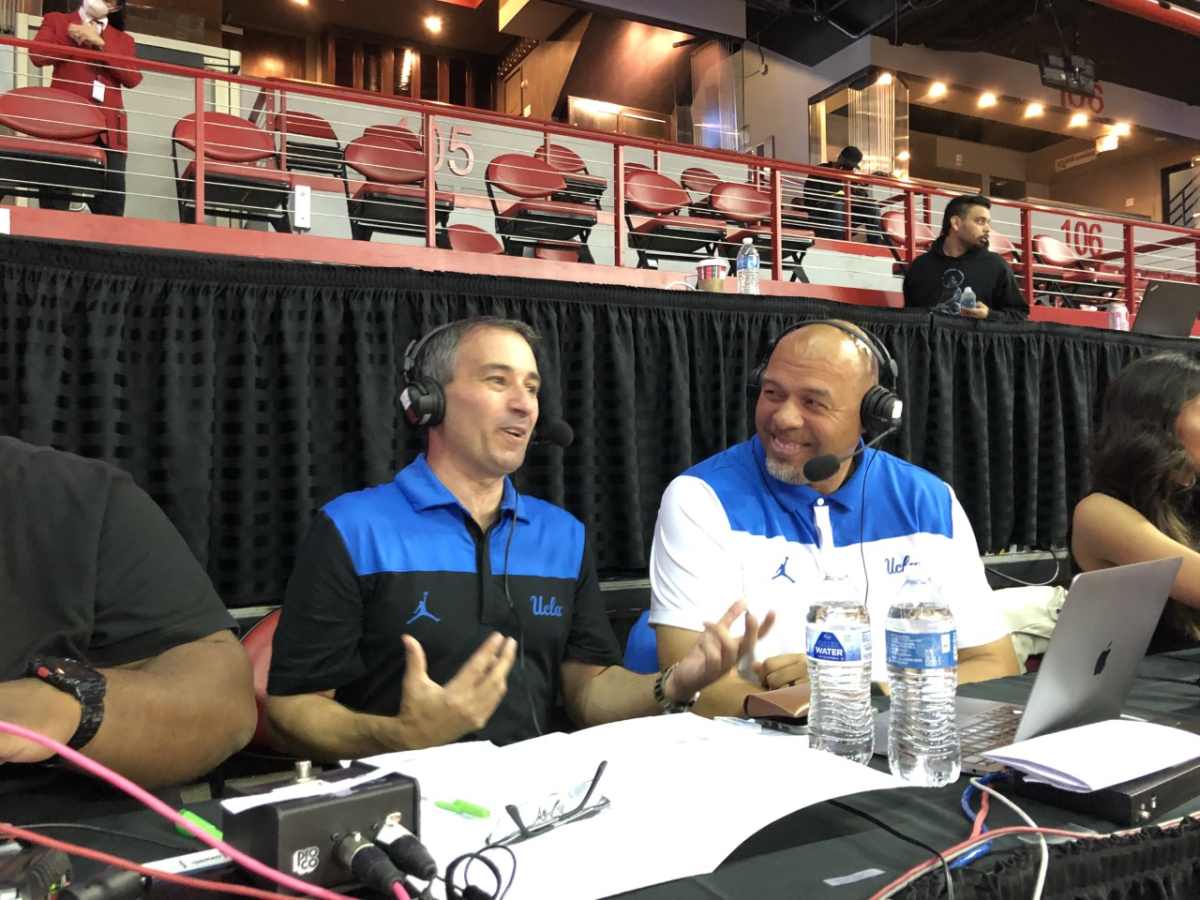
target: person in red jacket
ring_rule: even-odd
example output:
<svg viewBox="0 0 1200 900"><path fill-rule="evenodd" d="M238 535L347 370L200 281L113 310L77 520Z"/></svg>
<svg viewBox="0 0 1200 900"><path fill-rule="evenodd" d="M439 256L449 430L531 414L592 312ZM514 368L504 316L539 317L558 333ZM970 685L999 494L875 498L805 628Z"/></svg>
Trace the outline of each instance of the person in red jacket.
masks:
<svg viewBox="0 0 1200 900"><path fill-rule="evenodd" d="M124 215L126 158L128 143L121 88L135 88L144 77L137 67L134 39L120 30L121 0L84 0L75 13L47 12L34 39L37 43L47 45L45 49L30 49L30 60L37 66L53 66L52 87L65 90L96 103L104 114L108 129L96 141L107 148L105 190L89 204L95 214L120 216ZM40 199L41 208L68 209L69 201L58 192L44 191ZM102 62L74 57L71 51L76 48L99 52L108 58Z"/></svg>

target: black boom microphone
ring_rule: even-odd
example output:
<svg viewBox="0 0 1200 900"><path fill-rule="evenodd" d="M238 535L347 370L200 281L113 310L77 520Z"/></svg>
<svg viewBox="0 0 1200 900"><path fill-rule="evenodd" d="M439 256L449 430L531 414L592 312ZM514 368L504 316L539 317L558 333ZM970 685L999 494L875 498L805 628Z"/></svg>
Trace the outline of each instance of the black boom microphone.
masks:
<svg viewBox="0 0 1200 900"><path fill-rule="evenodd" d="M825 454L815 457L804 464L802 472L807 483L814 483L821 482L833 476L844 462L872 447L897 430L896 428L890 428L850 453L840 457L832 454Z"/></svg>
<svg viewBox="0 0 1200 900"><path fill-rule="evenodd" d="M574 433L572 428L566 421L559 418L547 416L534 431L531 443L536 444L553 444L561 448L567 448L572 445L574 438Z"/></svg>

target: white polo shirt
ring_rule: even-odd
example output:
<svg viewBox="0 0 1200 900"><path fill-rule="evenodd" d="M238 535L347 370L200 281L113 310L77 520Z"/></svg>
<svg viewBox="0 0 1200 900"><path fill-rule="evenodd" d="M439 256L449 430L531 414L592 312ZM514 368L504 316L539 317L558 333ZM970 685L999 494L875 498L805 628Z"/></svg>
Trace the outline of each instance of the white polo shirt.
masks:
<svg viewBox="0 0 1200 900"><path fill-rule="evenodd" d="M702 632L705 621L716 621L736 598L743 597L760 621L770 609L778 616L773 631L756 645L755 659L761 660L784 653L805 653L805 617L827 573L845 577L866 597L874 644L873 680L886 681L884 630L888 608L910 573L934 582L954 613L960 649L983 645L1007 636L1008 631L986 579L972 528L952 489L934 475L886 453L867 449L848 481L827 497L806 486L787 485L767 473L763 448L757 436L699 464L672 481L664 495L656 526L650 565L652 596L651 622Z"/></svg>

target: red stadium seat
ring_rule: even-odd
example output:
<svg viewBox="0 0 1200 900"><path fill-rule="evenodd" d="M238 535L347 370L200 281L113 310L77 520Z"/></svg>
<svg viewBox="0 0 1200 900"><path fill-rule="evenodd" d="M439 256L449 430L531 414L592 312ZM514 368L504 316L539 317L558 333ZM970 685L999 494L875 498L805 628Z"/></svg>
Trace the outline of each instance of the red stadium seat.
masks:
<svg viewBox="0 0 1200 900"><path fill-rule="evenodd" d="M887 238L896 261L893 270L896 274L903 274L907 268L901 253L907 246L907 231L904 212L899 210L889 210L880 217L884 234ZM932 227L918 220L915 224L914 233L915 251L918 255L927 251L933 243L937 236Z"/></svg>
<svg viewBox="0 0 1200 900"><path fill-rule="evenodd" d="M210 112L204 114L205 213L250 221L269 221L278 232L291 232L287 203L291 188L291 175L275 168L276 154L271 135L244 119L224 113ZM181 174L178 147L197 153L196 113L178 120L173 131L172 150L181 222L195 222L195 161L190 162Z"/></svg>
<svg viewBox="0 0 1200 900"><path fill-rule="evenodd" d="M265 709L268 676L270 667L274 635L281 611L276 609L255 624L241 639L242 646L249 656L252 665L254 694L258 716L255 733L246 749L253 751L271 751L271 746L267 736Z"/></svg>
<svg viewBox="0 0 1200 900"><path fill-rule="evenodd" d="M564 244L558 245L548 245L540 244L535 247L534 258L564 262L580 262L579 245Z"/></svg>
<svg viewBox="0 0 1200 900"><path fill-rule="evenodd" d="M330 123L320 116L308 112L290 111L275 116L275 128L286 151L286 170L291 171L301 171L341 178L345 178L346 173L342 147Z"/></svg>
<svg viewBox="0 0 1200 900"><path fill-rule="evenodd" d="M1121 272L1098 262L1081 258L1069 244L1048 235L1034 235L1032 239L1034 258L1039 267L1035 270L1035 288L1051 298L1060 298L1063 305L1076 308L1083 303L1112 299L1124 286L1125 279Z"/></svg>
<svg viewBox="0 0 1200 900"><path fill-rule="evenodd" d="M497 238L488 232L475 226L464 224L449 225L446 231L446 243L448 248L456 251L497 255L503 255L504 251L503 247Z"/></svg>
<svg viewBox="0 0 1200 900"><path fill-rule="evenodd" d="M717 185L711 193L711 204L715 213L724 217L733 227L726 237L721 249L724 255L735 257L745 238L749 237L759 252L762 265L769 265L771 261L772 243L772 230L769 224L771 217L771 200L769 195L752 185L743 183L724 182ZM804 256L814 242L814 234L811 230L783 227L780 232L784 259L783 267L792 271L792 281L807 281L802 266Z"/></svg>
<svg viewBox="0 0 1200 900"><path fill-rule="evenodd" d="M404 125L372 125L364 129L363 137L383 137L392 139L408 146L418 151L423 151L423 145L420 137Z"/></svg>
<svg viewBox="0 0 1200 900"><path fill-rule="evenodd" d="M509 255L524 255L526 251L534 252L538 244L578 246L579 257L586 262L594 261L586 245L591 230L597 222L597 210L595 205L551 199L566 192L564 176L542 160L517 154L504 154L495 158L487 167L485 179L488 194L496 219L496 229ZM497 191L520 198L502 209Z"/></svg>
<svg viewBox="0 0 1200 900"><path fill-rule="evenodd" d="M725 236L725 225L714 218L679 215L680 211L690 207L691 197L678 183L660 173L647 169L630 170L627 165L625 179L626 216L630 243L639 256L639 268L656 268L651 264L658 259L712 255L717 245ZM634 217L646 217L635 225Z"/></svg>
<svg viewBox="0 0 1200 900"><path fill-rule="evenodd" d="M562 175L566 184L567 190L561 194L552 196L551 199L578 202L592 202L599 208L601 196L607 191L608 183L606 179L589 174L585 163L579 155L569 148L556 144L541 144L535 152L534 157L546 163Z"/></svg>
<svg viewBox="0 0 1200 900"><path fill-rule="evenodd" d="M90 202L103 188L107 158L105 149L94 142L106 128L104 117L95 105L69 92L47 87L25 87L0 94L0 124L21 133L0 137L0 196L41 196L52 192L71 201Z"/></svg>
<svg viewBox="0 0 1200 900"><path fill-rule="evenodd" d="M720 215L713 211L711 200L712 191L722 182L712 171L698 167L689 167L680 174L680 182L691 196L691 211L693 215L703 216Z"/></svg>
<svg viewBox="0 0 1200 900"><path fill-rule="evenodd" d="M989 236L989 249L1001 255L1005 260L1011 264L1017 263L1019 259L1019 251L1015 244L1008 238L1000 232L993 230Z"/></svg>
<svg viewBox="0 0 1200 900"><path fill-rule="evenodd" d="M348 197L348 208L352 237L357 240L370 240L373 233L380 232L424 236L426 228L426 161L423 151L376 132L353 140L346 148L345 159L348 167L364 177L364 181L354 183L353 195ZM435 227L445 228L454 205L454 195L448 192L435 191Z"/></svg>

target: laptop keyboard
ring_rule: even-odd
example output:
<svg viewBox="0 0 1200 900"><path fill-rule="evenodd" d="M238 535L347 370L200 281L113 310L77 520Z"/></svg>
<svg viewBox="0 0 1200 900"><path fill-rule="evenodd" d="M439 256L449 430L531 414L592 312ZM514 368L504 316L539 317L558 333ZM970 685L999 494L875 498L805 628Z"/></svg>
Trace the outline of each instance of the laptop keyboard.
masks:
<svg viewBox="0 0 1200 900"><path fill-rule="evenodd" d="M1010 704L1002 704L959 721L959 730L963 768L978 770L999 770L1002 766L987 759L987 752L1012 743L1021 720L1022 707Z"/></svg>

